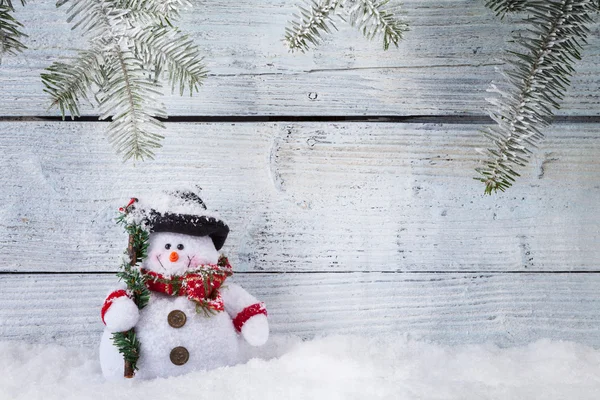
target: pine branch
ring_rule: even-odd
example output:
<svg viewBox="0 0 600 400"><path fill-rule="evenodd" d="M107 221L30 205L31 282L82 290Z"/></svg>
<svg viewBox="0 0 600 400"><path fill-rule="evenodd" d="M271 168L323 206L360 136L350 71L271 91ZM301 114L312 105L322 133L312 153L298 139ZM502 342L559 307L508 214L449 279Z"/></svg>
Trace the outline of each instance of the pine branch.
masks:
<svg viewBox="0 0 600 400"><path fill-rule="evenodd" d="M380 35L383 37L384 50L388 50L391 43L397 47L402 37L404 32L408 30L408 25L397 18L399 11L397 7L388 6L389 0L322 0L318 2L313 1L309 8L300 7L300 13L293 15L297 18L287 26L284 41L291 51L299 50L303 52L309 49L311 45L320 45L322 33L331 33L331 28L337 29L333 19L334 15L344 21L348 20L352 26L357 27L368 40Z"/></svg>
<svg viewBox="0 0 600 400"><path fill-rule="evenodd" d="M167 25L172 27L172 21L179 19L180 15L179 10L184 7L190 7L191 3L186 0L164 0L160 1L152 0L110 0L114 8L120 8L128 11L125 15L125 17L133 20L135 24L144 23L144 24Z"/></svg>
<svg viewBox="0 0 600 400"><path fill-rule="evenodd" d="M121 23L128 11L124 9L114 7L113 3L109 0L61 0L57 2L57 7L70 3L70 5L67 9L67 22L73 23L72 30L81 30L83 34L89 36L91 41L104 41L113 42L124 30L130 27Z"/></svg>
<svg viewBox="0 0 600 400"><path fill-rule="evenodd" d="M88 101L87 93L91 90L92 85L94 82L98 83L102 80L89 73L99 70L101 62L98 58L100 52L93 50L90 51L80 51L79 56L75 59L71 60L69 64L61 62L56 62L46 69L47 73L42 73L41 77L45 87L44 91L50 95L53 101L50 107L58 106L61 113L64 120L67 110L72 118L80 115L79 108L79 103L83 100Z"/></svg>
<svg viewBox="0 0 600 400"><path fill-rule="evenodd" d="M121 271L117 273L117 277L127 284L128 290L132 293L134 302L139 307L137 308L142 309L148 304L150 297L149 289L145 285L145 278L140 272L139 268L135 268L128 263L124 263L121 268Z"/></svg>
<svg viewBox="0 0 600 400"><path fill-rule="evenodd" d="M527 5L528 0L487 0L485 5L489 8L496 13L497 16L504 18L506 14L511 13L521 12L525 10Z"/></svg>
<svg viewBox="0 0 600 400"><path fill-rule="evenodd" d="M109 140L118 154L122 154L125 160L132 159L154 158L152 149L160 147L160 141L164 137L158 133L157 128L164 129L164 124L156 118L167 118L162 104L157 104L154 98L161 95L158 89L160 84L147 80L141 61L134 57L132 53L122 51L119 47L115 47L113 59L116 65L112 66L108 81L100 99L101 120L112 116L112 121L109 126Z"/></svg>
<svg viewBox="0 0 600 400"><path fill-rule="evenodd" d="M485 193L489 194L498 190L505 191L519 175L515 170L528 164L532 150L543 137L541 130L550 124L555 110L559 107L574 71L573 63L580 58L581 45L585 43L594 5L591 0L571 0L547 1L528 1L526 12L531 16L526 20L530 27L518 41L524 52L510 52L509 62L512 66L510 70L506 71L507 81L500 87L493 85L491 91L498 94L491 102L498 109L490 114L497 124L486 130L485 136L495 145L482 153L487 157L483 162L484 166L477 169L480 175L477 179L485 183Z"/></svg>
<svg viewBox="0 0 600 400"><path fill-rule="evenodd" d="M188 36L164 27L152 27L140 31L132 37L135 48L146 65L154 66L154 75L157 80L165 68L168 73L167 78L172 87L173 92L177 85L182 96L187 86L192 96L194 90L198 91L206 75L206 71L202 62L199 49Z"/></svg>
<svg viewBox="0 0 600 400"><path fill-rule="evenodd" d="M79 104L92 92L101 112L100 119L112 118L109 128L109 140L124 160L152 158L163 136L158 132L165 127L159 118L167 118L164 106L154 99L162 95L160 78L164 70L174 90L177 85L182 93L188 86L191 94L199 87L206 74L199 55L199 50L187 36L180 33L171 23L179 17L180 6L189 5L188 0L59 0L57 6L67 5L68 21L73 23L73 29L78 29L89 38L89 50L80 52L79 57L69 62L54 63L41 78L53 101L52 105L59 108L64 118L67 111L73 116L79 115Z"/></svg>
<svg viewBox="0 0 600 400"><path fill-rule="evenodd" d="M129 256L128 260L124 260L121 269L117 276L126 283L128 289L138 309L143 309L148 303L150 298L150 294L149 290L146 286L146 279L141 272L139 266L143 261L146 256L149 243L149 232L138 223L129 221L127 217L137 199L132 199L127 206L120 209L120 214L116 220L117 224L123 225L129 236L128 250L125 252ZM135 330L133 328L126 332L118 332L113 334L112 339L119 352L124 356L124 376L127 378L132 378L137 368L137 362L139 358L141 345L135 334Z"/></svg>
<svg viewBox="0 0 600 400"><path fill-rule="evenodd" d="M4 54L9 54L13 55L27 48L20 40L26 36L20 29L24 26L11 15L15 11L13 6L11 0L0 0L0 65ZM21 0L21 4L25 6L25 1Z"/></svg>
<svg viewBox="0 0 600 400"><path fill-rule="evenodd" d="M383 44L384 50L388 50L390 43L397 47L399 42L403 38L403 33L408 30L408 25L397 18L396 15L400 13L397 7L392 7L386 8L390 0L376 1L378 0L349 0L350 9L347 12L350 18L351 25L358 27L366 38L370 40L380 35L383 36Z"/></svg>
<svg viewBox="0 0 600 400"><path fill-rule="evenodd" d="M290 22L290 26L286 27L286 32L284 41L291 52L297 50L304 52L309 49L311 44L315 46L321 44L321 32L331 33L331 28L337 29L332 18L340 4L344 0L322 0L318 3L314 0L309 8L300 7L300 13L294 15L296 21Z"/></svg>
<svg viewBox="0 0 600 400"><path fill-rule="evenodd" d="M112 338L114 344L122 355L125 361L130 363L133 371L137 370L137 362L139 358L140 354L140 347L141 345L133 329L125 332L119 332L113 333Z"/></svg>

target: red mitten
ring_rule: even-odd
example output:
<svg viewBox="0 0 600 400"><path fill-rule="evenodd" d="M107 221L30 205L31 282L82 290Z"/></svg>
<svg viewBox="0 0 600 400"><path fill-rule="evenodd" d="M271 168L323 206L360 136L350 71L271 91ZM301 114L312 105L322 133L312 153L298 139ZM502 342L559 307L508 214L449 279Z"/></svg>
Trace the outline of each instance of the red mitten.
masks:
<svg viewBox="0 0 600 400"><path fill-rule="evenodd" d="M234 318L233 322L235 327L249 344L253 346L261 346L268 340L269 334L269 325L267 319L267 312L263 303L256 303L245 308Z"/></svg>

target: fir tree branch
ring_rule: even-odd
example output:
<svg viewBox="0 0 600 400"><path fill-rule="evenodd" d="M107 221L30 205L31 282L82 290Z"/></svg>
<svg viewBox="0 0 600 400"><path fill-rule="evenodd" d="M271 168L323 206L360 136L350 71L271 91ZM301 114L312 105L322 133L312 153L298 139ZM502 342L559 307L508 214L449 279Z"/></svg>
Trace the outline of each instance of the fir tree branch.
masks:
<svg viewBox="0 0 600 400"><path fill-rule="evenodd" d="M174 89L177 85L182 93L188 86L191 93L198 89L206 74L199 55L199 50L187 36L180 33L171 23L179 17L179 8L190 3L185 0L59 0L57 6L67 5L68 21L73 23L72 29L78 29L89 37L90 50L80 52L79 57L69 63L63 62L54 63L42 77L47 91L64 117L67 111L73 116L79 115L79 104L92 92L101 112L100 119L112 118L109 128L109 140L124 160L152 158L163 137L158 131L165 128L159 118L167 118L164 106L154 99L162 95L160 77L163 71Z"/></svg>
<svg viewBox="0 0 600 400"><path fill-rule="evenodd" d="M509 62L513 67L506 72L507 80L501 88L493 85L491 90L499 95L490 101L498 108L490 115L498 124L487 129L485 134L494 146L483 152L486 158L483 162L483 167L477 169L480 175L477 179L485 183L485 193L489 194L498 190L504 191L511 186L518 174L515 170L528 164L532 150L543 137L541 130L551 123L554 112L559 106L574 70L573 63L580 58L580 49L586 39L594 5L591 0L528 1L526 12L531 15L527 20L529 27L522 37L517 41L525 52L510 52Z"/></svg>
<svg viewBox="0 0 600 400"><path fill-rule="evenodd" d="M113 333L112 338L114 344L122 355L125 361L130 363L133 371L137 370L137 362L139 358L140 354L140 349L141 345L135 333L134 329L124 332L117 332Z"/></svg>
<svg viewBox="0 0 600 400"><path fill-rule="evenodd" d="M161 94L157 89L161 85L147 80L141 61L127 52L127 45L124 41L125 32L130 30L129 26L118 26L126 11L110 7L110 3L99 0L84 0L71 3L69 21L76 21L74 26L94 35L92 39L92 46L96 48L86 54L101 52L105 53L104 62L100 68L85 70L78 64L55 63L48 69L50 73L42 76L48 92L55 95L54 102L60 107L64 119L64 111L68 110L79 115L77 104L79 97L84 97L94 80L101 86L97 98L101 113L100 119L112 118L109 128L108 138L118 154L123 154L123 160L153 158L153 149L160 147L160 140L164 137L157 133L157 128L165 127L156 117L167 118L163 107L158 107L152 99ZM55 82L61 76L69 78L61 92L57 92ZM92 62L86 66L97 67ZM102 79L95 77L101 72Z"/></svg>
<svg viewBox="0 0 600 400"><path fill-rule="evenodd" d="M486 0L486 6L496 13L497 16L504 18L506 14L520 12L524 11L527 5L528 0Z"/></svg>
<svg viewBox="0 0 600 400"><path fill-rule="evenodd" d="M368 40L380 35L383 37L383 48L387 51L391 43L397 47L402 37L404 32L408 30L408 25L397 18L399 11L397 7L388 6L390 0L322 0L318 2L313 1L309 8L300 7L300 14L295 14L296 20L291 22L287 28L284 41L291 51L299 50L303 52L309 49L311 45L320 45L322 33L330 33L332 28L337 29L333 19L334 15L344 21L348 20L352 26L357 27Z"/></svg>
<svg viewBox="0 0 600 400"><path fill-rule="evenodd" d="M15 11L13 6L11 0L0 0L0 65L1 63L3 54L9 54L13 55L27 48L20 40L26 36L20 29L24 26L11 15ZM25 1L21 0L21 4L25 6Z"/></svg>
<svg viewBox="0 0 600 400"><path fill-rule="evenodd" d="M112 6L112 2L108 0L62 0L57 3L57 8L70 2L70 5L66 11L68 16L66 22L73 23L72 30L81 30L84 35L88 34L92 41L105 39L107 34L109 35L109 41L113 41L115 37L125 29L130 28L120 23L124 18L128 11Z"/></svg>
<svg viewBox="0 0 600 400"><path fill-rule="evenodd" d="M199 49L187 35L183 35L179 32L160 26L147 28L136 33L132 38L135 48L146 65L154 66L155 78L159 77L165 68L168 73L167 79L171 84L173 92L177 85L182 96L187 86L192 96L194 90L198 91L206 75L206 71L202 62Z"/></svg>
<svg viewBox="0 0 600 400"><path fill-rule="evenodd" d="M100 68L101 62L98 61L99 52L95 50L89 51L80 51L79 56L68 64L61 62L56 62L46 69L47 73L42 73L41 77L45 87L44 91L50 95L53 100L50 107L58 107L64 120L67 110L72 118L80 115L79 108L79 103L83 100L88 100L87 94L90 90L94 81L99 82L99 80L89 73L96 71Z"/></svg>
<svg viewBox="0 0 600 400"><path fill-rule="evenodd" d="M330 33L332 28L337 30L332 17L338 7L343 0L322 0L318 3L314 0L309 8L300 7L300 13L294 15L297 21L292 21L286 29L284 41L291 52L297 50L304 52L309 49L311 44L317 46L321 41L321 32Z"/></svg>
<svg viewBox="0 0 600 400"><path fill-rule="evenodd" d="M153 99L161 94L158 90L159 85L149 81L146 77L141 61L128 52L124 52L116 45L114 51L116 65L111 66L113 72L109 76L105 91L100 99L100 108L103 113L99 119L106 119L112 115L112 121L109 127L109 139L118 154L122 154L125 160L132 158L135 160L154 157L152 149L160 147L160 141L164 137L157 132L157 128L164 129L164 124L156 118L166 118L167 116L162 105L157 105Z"/></svg>
<svg viewBox="0 0 600 400"><path fill-rule="evenodd" d="M150 297L150 292L146 285L146 279L141 272L139 267L146 256L149 243L149 232L138 223L128 220L127 215L131 210L130 208L138 199L131 199L131 201L127 206L120 209L120 213L116 220L117 224L123 225L129 236L128 250L125 252L129 256L128 260L124 260L120 271L117 275L127 286L129 292L138 308L142 309L148 304ZM124 376L127 378L132 378L137 368L136 364L139 358L141 345L135 334L135 329L133 328L126 332L118 332L113 334L112 339L119 352L124 356Z"/></svg>
<svg viewBox="0 0 600 400"><path fill-rule="evenodd" d="M110 0L115 8L129 10L125 16L133 20L138 24L141 22L146 24L167 25L172 27L171 21L179 19L180 15L179 10L184 7L190 7L191 3L186 0L164 0L160 1L152 0Z"/></svg>
<svg viewBox="0 0 600 400"><path fill-rule="evenodd" d="M383 44L384 50L388 50L390 43L397 47L399 42L403 38L403 33L408 30L408 25L397 18L396 15L400 13L397 7L393 7L385 8L389 4L389 0L377 1L379 0L349 0L350 9L347 12L350 18L351 25L358 27L366 38L370 40L379 35L383 36Z"/></svg>

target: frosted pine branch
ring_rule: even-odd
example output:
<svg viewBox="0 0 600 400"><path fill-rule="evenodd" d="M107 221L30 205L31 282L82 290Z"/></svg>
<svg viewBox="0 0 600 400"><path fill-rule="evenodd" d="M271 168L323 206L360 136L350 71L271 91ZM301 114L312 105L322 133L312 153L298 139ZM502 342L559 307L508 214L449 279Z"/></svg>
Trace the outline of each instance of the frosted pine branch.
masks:
<svg viewBox="0 0 600 400"><path fill-rule="evenodd" d="M3 54L11 54L13 55L25 49L26 47L20 40L27 36L20 29L24 26L11 15L15 11L11 0L0 0L0 65L1 63ZM24 5L25 1L21 0L21 4Z"/></svg>
<svg viewBox="0 0 600 400"><path fill-rule="evenodd" d="M386 51L392 43L397 48L399 42L402 38L404 32L408 30L408 25L404 22L398 19L399 11L398 7L389 7L389 0L378 1L376 0L348 0L346 4L350 7L347 11L352 25L358 27L367 39L372 39L380 34L383 38L383 46Z"/></svg>
<svg viewBox="0 0 600 400"><path fill-rule="evenodd" d="M133 20L137 24L142 23L147 24L166 25L171 26L171 22L180 19L180 11L182 8L191 7L191 3L186 0L165 0L161 1L153 0L112 0L114 7L124 9L128 11L125 17Z"/></svg>
<svg viewBox="0 0 600 400"><path fill-rule="evenodd" d="M145 71L141 62L132 53L116 47L114 51L115 56L112 60L114 64L110 66L113 73L110 73L103 96L100 100L102 114L100 119L105 119L112 116L112 121L109 127L109 139L118 153L123 155L124 159L136 159L153 158L152 149L159 148L162 136L157 132L165 126L156 118L166 118L166 112L161 104L156 105L156 97L160 95L158 84L149 81L145 75Z"/></svg>
<svg viewBox="0 0 600 400"><path fill-rule="evenodd" d="M73 116L79 116L79 105L91 92L101 112L100 119L111 119L108 136L115 149L125 160L152 158L163 137L160 132L165 126L159 119L167 117L164 106L157 98L162 95L160 78L164 75L174 88L178 87L181 94L187 87L191 93L198 89L206 74L197 46L185 35L181 34L172 24L179 16L180 7L190 4L186 0L59 0L58 5L70 4L67 10L68 21L73 23L73 29L81 30L89 39L89 50L81 51L78 58L65 62L53 63L42 76L46 92L51 95L53 102L60 110L64 118L67 111Z"/></svg>
<svg viewBox="0 0 600 400"><path fill-rule="evenodd" d="M299 50L304 52L309 49L311 44L316 45L321 44L321 32L330 33L332 28L337 29L332 17L338 7L343 0L322 0L318 3L314 0L309 8L300 7L300 13L295 15L297 21L292 21L286 29L285 39L284 40L288 48L292 51Z"/></svg>
<svg viewBox="0 0 600 400"><path fill-rule="evenodd" d="M493 85L490 90L498 95L490 101L497 108L490 114L497 124L486 130L485 135L494 146L484 151L483 167L477 169L480 175L477 179L485 183L485 192L489 194L498 190L504 191L511 186L518 174L515 170L526 165L529 161L532 150L543 137L542 129L550 124L555 110L559 107L574 70L574 62L580 58L581 45L585 43L594 5L593 0L573 0L551 1L528 1L526 11L530 16L526 21L529 25L526 32L517 40L524 52L509 52L510 69L505 72L507 80L500 86Z"/></svg>
<svg viewBox="0 0 600 400"><path fill-rule="evenodd" d="M159 77L165 68L168 73L168 81L171 82L173 92L177 85L182 96L187 86L192 96L194 90L198 91L206 75L206 71L202 63L198 48L189 37L166 27L150 27L136 33L132 38L136 50L146 65L153 65L155 77Z"/></svg>
<svg viewBox="0 0 600 400"><path fill-rule="evenodd" d="M63 116L68 112L73 117L80 115L79 104L82 100L88 100L87 94L91 89L94 79L99 79L93 76L90 72L97 71L100 64L97 51L81 51L76 59L74 59L68 64L60 62L56 62L45 70L48 71L41 75L43 81L45 85L44 91L50 95L53 100L51 107L57 106Z"/></svg>
<svg viewBox="0 0 600 400"><path fill-rule="evenodd" d="M525 10L527 5L528 0L487 0L485 5L496 13L496 15L503 17L508 13L520 12Z"/></svg>
<svg viewBox="0 0 600 400"><path fill-rule="evenodd" d="M295 15L296 20L291 22L287 28L284 42L291 51L298 50L304 52L309 49L311 45L317 45L321 43L321 34L330 33L332 28L337 29L333 18L336 17L343 21L348 21L353 26L357 27L368 40L381 35L383 39L383 46L386 51L392 43L396 46L402 38L404 32L408 30L408 25L398 18L399 11L397 7L389 6L389 0L378 1L374 0L322 0L318 2L313 1L308 8L300 7L300 13Z"/></svg>

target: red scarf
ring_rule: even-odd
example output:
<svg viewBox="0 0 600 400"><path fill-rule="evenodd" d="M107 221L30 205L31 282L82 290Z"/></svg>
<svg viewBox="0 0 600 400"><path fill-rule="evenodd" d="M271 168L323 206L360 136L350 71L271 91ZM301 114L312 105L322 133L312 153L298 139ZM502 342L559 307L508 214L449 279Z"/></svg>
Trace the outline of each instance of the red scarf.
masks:
<svg viewBox="0 0 600 400"><path fill-rule="evenodd" d="M149 290L174 296L187 296L188 299L196 303L198 312L202 309L209 312L219 312L224 311L224 303L218 290L228 276L232 276L232 268L226 257L221 256L217 264L210 264L200 265L195 269L180 276L167 277L159 273L142 269L141 272L146 278L145 283Z"/></svg>

